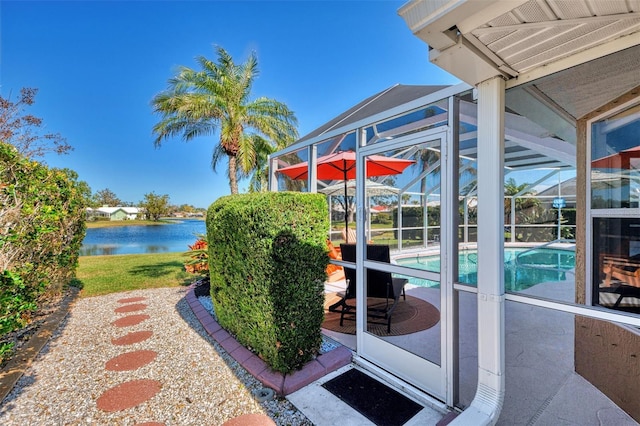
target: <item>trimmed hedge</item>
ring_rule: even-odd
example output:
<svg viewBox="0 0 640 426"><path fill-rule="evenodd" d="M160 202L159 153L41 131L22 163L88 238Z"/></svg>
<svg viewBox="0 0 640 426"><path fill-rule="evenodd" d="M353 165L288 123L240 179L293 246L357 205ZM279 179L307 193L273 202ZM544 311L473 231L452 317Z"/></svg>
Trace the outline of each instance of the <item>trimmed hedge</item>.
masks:
<svg viewBox="0 0 640 426"><path fill-rule="evenodd" d="M329 226L326 197L321 194L290 192L267 192L233 195L220 198L210 206L207 216L207 235L209 246L209 267L212 299L218 322L242 344L259 355L273 370L286 373L300 368L318 352L321 344L321 325L323 320L324 284L329 260L326 243Z"/></svg>

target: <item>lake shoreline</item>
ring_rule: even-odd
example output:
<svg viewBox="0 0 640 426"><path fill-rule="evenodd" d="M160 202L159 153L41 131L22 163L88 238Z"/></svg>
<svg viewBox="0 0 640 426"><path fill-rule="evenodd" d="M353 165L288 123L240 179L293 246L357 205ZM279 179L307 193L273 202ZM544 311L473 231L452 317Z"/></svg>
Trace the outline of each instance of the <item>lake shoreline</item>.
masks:
<svg viewBox="0 0 640 426"><path fill-rule="evenodd" d="M118 226L108 226L87 228L79 255L84 256L132 254L180 252L184 253L189 250L189 246L193 245L199 237L206 234L206 223L203 219L178 218L157 222L128 220L119 222Z"/></svg>
<svg viewBox="0 0 640 426"><path fill-rule="evenodd" d="M155 226L171 224L177 221L188 220L195 220L204 221L204 218L163 218L158 221L144 220L116 220L112 221L110 220L88 221L86 223L87 229L92 229L116 227L137 226Z"/></svg>

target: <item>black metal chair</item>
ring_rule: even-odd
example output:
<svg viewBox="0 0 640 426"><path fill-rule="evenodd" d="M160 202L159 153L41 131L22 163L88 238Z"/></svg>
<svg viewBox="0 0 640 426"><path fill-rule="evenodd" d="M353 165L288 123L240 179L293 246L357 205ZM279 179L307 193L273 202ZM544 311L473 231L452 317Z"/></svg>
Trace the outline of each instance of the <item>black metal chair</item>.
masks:
<svg viewBox="0 0 640 426"><path fill-rule="evenodd" d="M367 308L367 317L386 320L387 333L390 333L392 315L402 295L405 300L404 287L409 280L405 278L392 278L392 273L373 269L367 269L367 298L382 298L387 299L384 308ZM346 301L356 298L356 283L357 279L355 269L345 267L344 270L347 283L347 288L341 300L329 309L341 313L340 325L342 326L344 319L355 320L356 307ZM390 263L390 251L388 245L367 244L367 259L381 262ZM356 246L352 244L341 244L342 260L356 262Z"/></svg>

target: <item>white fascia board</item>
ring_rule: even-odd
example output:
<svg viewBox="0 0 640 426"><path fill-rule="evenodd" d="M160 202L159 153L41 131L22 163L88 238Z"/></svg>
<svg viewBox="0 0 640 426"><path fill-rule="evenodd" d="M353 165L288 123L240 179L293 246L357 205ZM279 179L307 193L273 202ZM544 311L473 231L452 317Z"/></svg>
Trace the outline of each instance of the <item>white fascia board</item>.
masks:
<svg viewBox="0 0 640 426"><path fill-rule="evenodd" d="M515 72L502 64L495 62L451 29L455 27L463 35L520 6L528 0L512 0L508 1L494 0L452 0L448 1L428 0L415 0L400 8L399 12L413 33L430 46L430 61L464 81L474 85L497 76L502 76L506 74L507 78L513 76Z"/></svg>
<svg viewBox="0 0 640 426"><path fill-rule="evenodd" d="M451 37L449 29L455 25L456 21L462 17L468 0L413 0L400 8L398 12L413 33L433 48L440 49L444 49L455 44L455 37Z"/></svg>
<svg viewBox="0 0 640 426"><path fill-rule="evenodd" d="M414 0L401 7L398 12L415 35L424 41L433 49L443 50L455 45L455 34L451 33L451 28L456 27L461 33L465 34L518 7L528 0L436 0Z"/></svg>
<svg viewBox="0 0 640 426"><path fill-rule="evenodd" d="M441 51L433 48L429 53L429 58L431 62L453 75L469 84L474 85L495 77L506 77L506 74L500 70L496 64L481 53L469 42L464 37L459 37L456 45Z"/></svg>

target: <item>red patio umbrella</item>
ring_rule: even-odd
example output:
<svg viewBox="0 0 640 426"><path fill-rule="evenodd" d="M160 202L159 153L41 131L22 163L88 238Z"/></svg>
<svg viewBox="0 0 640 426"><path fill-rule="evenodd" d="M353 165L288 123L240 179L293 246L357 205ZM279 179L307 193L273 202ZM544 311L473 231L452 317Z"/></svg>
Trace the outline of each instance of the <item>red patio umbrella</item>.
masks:
<svg viewBox="0 0 640 426"><path fill-rule="evenodd" d="M347 195L347 180L356 178L356 153L353 151L340 151L335 153L327 155L317 158L317 178L321 180L343 180L345 187L344 195ZM402 173L406 167L416 162L414 160L410 160L387 157L379 155L371 155L366 157L366 177L393 175ZM307 179L308 175L308 162L303 162L276 170L292 179ZM347 234L347 244L348 242L348 216L345 202L345 231Z"/></svg>

